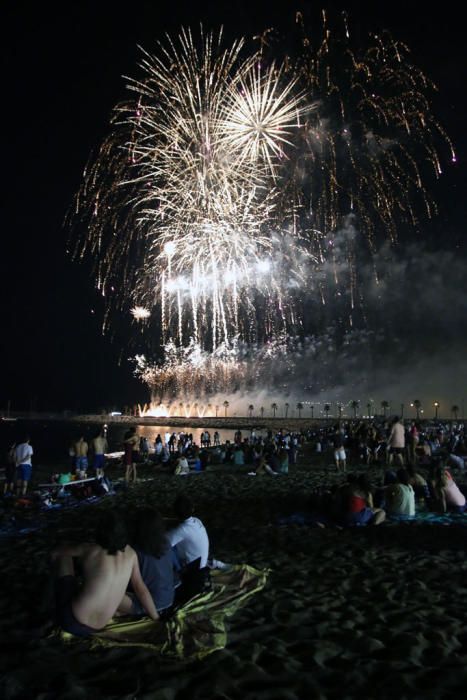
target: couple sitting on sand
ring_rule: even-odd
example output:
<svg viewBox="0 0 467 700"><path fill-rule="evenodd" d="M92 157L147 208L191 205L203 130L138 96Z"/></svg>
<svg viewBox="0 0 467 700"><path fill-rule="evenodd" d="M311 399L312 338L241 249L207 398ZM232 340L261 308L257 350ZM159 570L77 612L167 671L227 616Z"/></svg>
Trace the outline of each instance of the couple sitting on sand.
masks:
<svg viewBox="0 0 467 700"><path fill-rule="evenodd" d="M154 510L147 508L140 511L128 529L122 516L113 510L102 514L96 532L96 542L58 547L51 555L57 566L56 603L57 622L65 630L75 635L87 637L101 630L116 615L150 616L155 621L166 617L175 603L180 604L202 591L206 587L209 540L201 520L192 516L193 507L188 498L182 496L173 504L180 524L165 535L162 517ZM82 573L82 584L77 579L73 558L78 560ZM180 578L174 572L174 562Z"/></svg>

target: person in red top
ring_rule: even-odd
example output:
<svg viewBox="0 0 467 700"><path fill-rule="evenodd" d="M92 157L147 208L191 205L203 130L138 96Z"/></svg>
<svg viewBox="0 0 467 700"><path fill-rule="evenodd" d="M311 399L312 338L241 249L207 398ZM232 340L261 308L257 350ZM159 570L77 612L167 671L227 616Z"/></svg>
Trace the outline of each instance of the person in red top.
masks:
<svg viewBox="0 0 467 700"><path fill-rule="evenodd" d="M351 526L372 524L377 525L381 523L385 520L385 511L379 508L375 508L373 502L373 498L370 485L364 474L359 477L355 475L349 475L347 497L343 502L344 508L343 519L345 524Z"/></svg>

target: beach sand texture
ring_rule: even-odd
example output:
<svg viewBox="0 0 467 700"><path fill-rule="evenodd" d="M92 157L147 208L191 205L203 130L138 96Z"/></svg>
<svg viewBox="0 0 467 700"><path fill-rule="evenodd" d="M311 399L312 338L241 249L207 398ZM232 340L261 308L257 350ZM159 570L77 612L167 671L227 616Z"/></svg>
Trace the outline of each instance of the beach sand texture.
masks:
<svg viewBox="0 0 467 700"><path fill-rule="evenodd" d="M467 563L465 556L466 528L455 526L409 523L346 530L277 525L277 515L302 509L316 487L341 479L331 471L304 464L293 468L288 477L251 477L226 470L178 479L162 473L131 488L126 494L103 500L102 504L51 514L49 526L26 536L0 542L2 589L0 617L1 660L0 696L6 700L27 699L137 698L158 700L256 698L291 700L306 698L465 698L467 685L467 644L462 636L466 632L467 604ZM48 575L47 553L58 540L92 532L97 509L153 503L167 516L176 493L188 492L196 503L196 511L209 531L213 555L222 560L272 569L266 586L228 621L228 646L201 661L186 663L157 657L145 649L119 648L90 650L89 643L83 640L66 647L58 638L28 639L23 633L35 623L38 603Z"/></svg>

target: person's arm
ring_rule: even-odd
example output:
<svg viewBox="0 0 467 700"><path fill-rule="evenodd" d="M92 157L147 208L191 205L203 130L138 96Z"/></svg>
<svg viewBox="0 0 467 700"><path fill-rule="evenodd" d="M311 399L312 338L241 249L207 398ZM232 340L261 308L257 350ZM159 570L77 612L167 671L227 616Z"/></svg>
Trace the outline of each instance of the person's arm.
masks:
<svg viewBox="0 0 467 700"><path fill-rule="evenodd" d="M171 546L172 547L176 546L179 542L181 542L183 538L183 534L180 527L175 527L167 532L166 534L168 539Z"/></svg>
<svg viewBox="0 0 467 700"><path fill-rule="evenodd" d="M155 621L159 621L159 616L152 597L146 585L142 579L137 556L135 553L131 577L131 583L134 593L149 616Z"/></svg>

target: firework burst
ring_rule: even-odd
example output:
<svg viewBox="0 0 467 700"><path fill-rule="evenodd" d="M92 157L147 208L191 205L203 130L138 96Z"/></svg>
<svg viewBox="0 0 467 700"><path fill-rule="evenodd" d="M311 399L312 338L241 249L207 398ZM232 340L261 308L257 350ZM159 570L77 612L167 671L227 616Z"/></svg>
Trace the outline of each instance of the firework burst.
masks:
<svg viewBox="0 0 467 700"><path fill-rule="evenodd" d="M298 14L299 46L297 53L278 64L262 45L259 51L247 55L243 39L224 49L222 33L202 35L199 42L185 29L175 41L167 37L154 54L142 51L140 78L127 80L134 98L114 108L111 132L85 171L84 182L77 199L77 212L86 226L86 236L78 243L77 254L91 253L97 259L98 286L120 312L128 312L151 333L155 334L164 351L164 360L154 366L139 357L138 374L161 395L213 392L236 383L235 376L258 382L258 364L252 357L251 348L265 348L290 335L310 332L308 302L317 290L323 303L345 287L351 312L362 295L358 287L358 239L367 240L369 252L375 250L379 240L396 241L399 226L418 223L418 200L430 216L436 211L422 181L422 160L429 162L437 177L441 172L437 141L451 144L430 112L427 94L432 87L424 75L410 64L406 47L387 36L372 37L368 50L353 50L346 20L343 34L334 36L324 20L322 36L314 43Z"/></svg>

